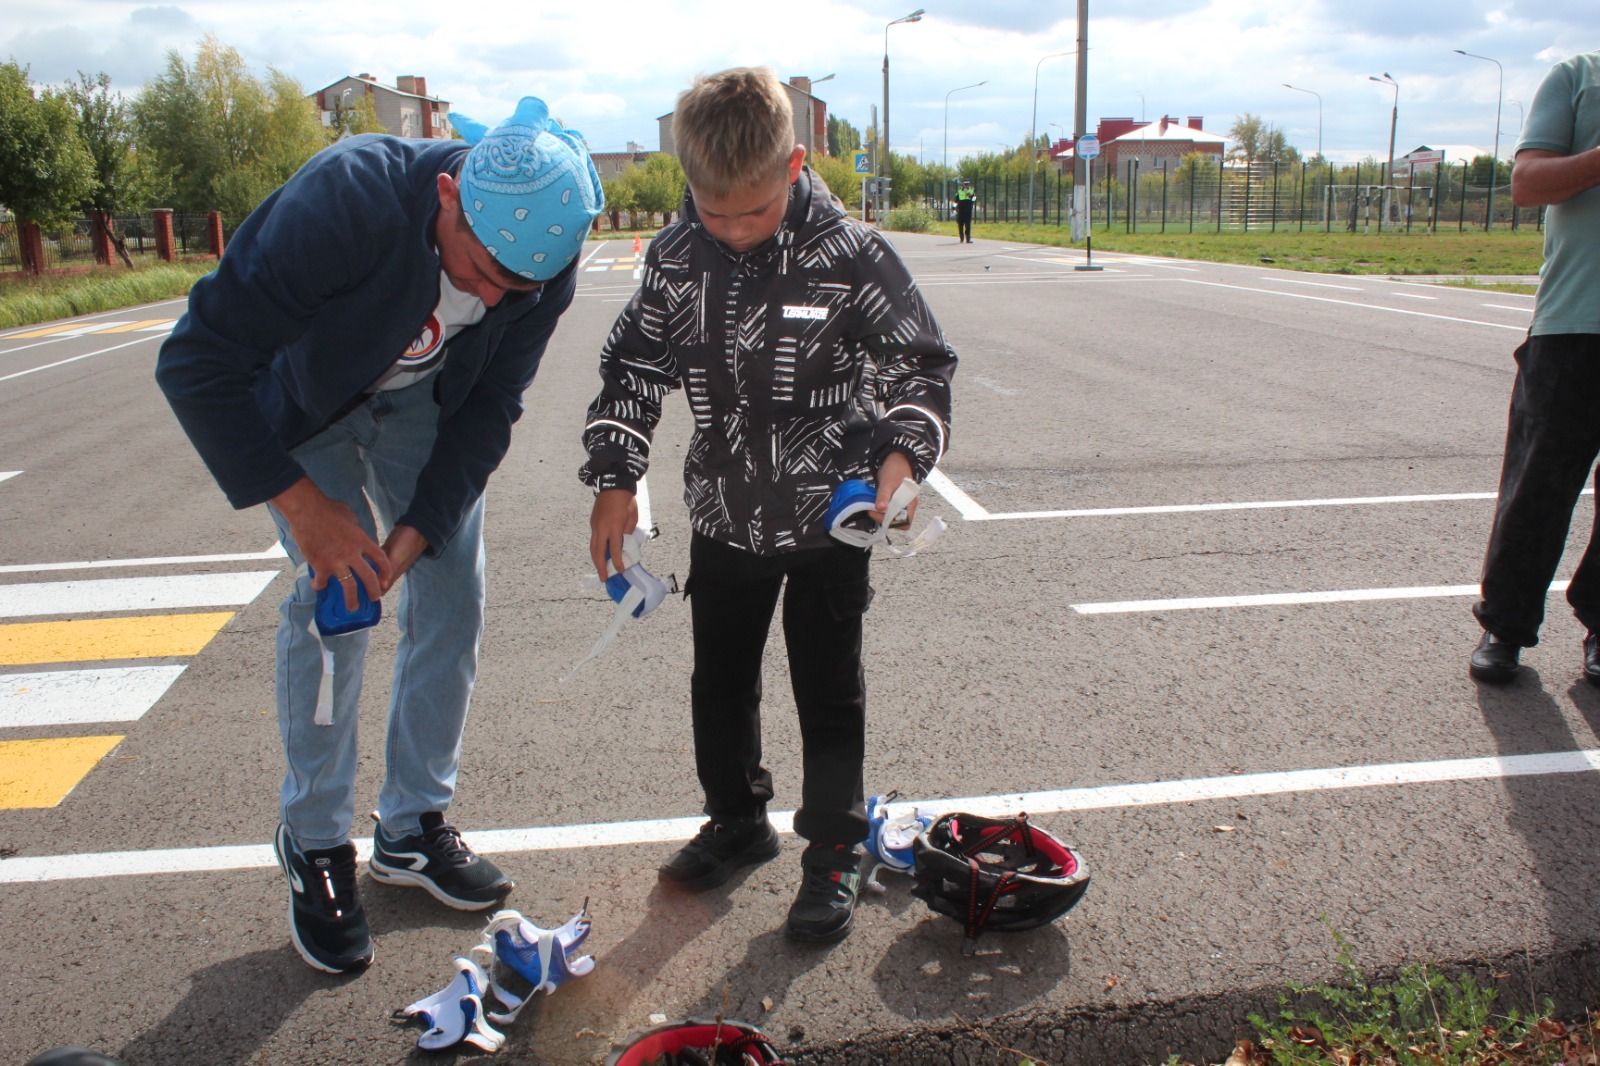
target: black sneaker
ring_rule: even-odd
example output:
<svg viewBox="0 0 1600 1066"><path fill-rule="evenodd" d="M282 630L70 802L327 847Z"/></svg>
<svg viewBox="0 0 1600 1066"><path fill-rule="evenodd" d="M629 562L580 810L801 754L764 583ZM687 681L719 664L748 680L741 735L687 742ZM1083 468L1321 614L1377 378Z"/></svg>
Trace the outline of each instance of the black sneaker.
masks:
<svg viewBox="0 0 1600 1066"><path fill-rule="evenodd" d="M725 882L741 867L763 863L776 857L780 850L778 835L763 812L752 818L709 820L703 824L695 836L665 864L658 868L658 876L661 881L686 890L697 891L712 888Z"/></svg>
<svg viewBox="0 0 1600 1066"><path fill-rule="evenodd" d="M364 909L357 895L355 849L351 843L328 849L300 850L285 826L280 823L274 836L274 850L291 888L289 922L293 946L308 965L320 971L337 974L363 969L372 962L374 950Z"/></svg>
<svg viewBox="0 0 1600 1066"><path fill-rule="evenodd" d="M785 932L791 940L825 942L841 939L850 931L860 886L859 852L853 845L811 845L806 848L801 859L803 874L802 884L788 914Z"/></svg>
<svg viewBox="0 0 1600 1066"><path fill-rule="evenodd" d="M484 910L497 905L514 887L514 883L491 861L477 855L465 844L457 830L445 822L442 813L428 812L420 817L420 832L402 837L389 837L379 822L374 834L373 853L367 868L373 878L381 882L419 887L447 906L464 911Z"/></svg>

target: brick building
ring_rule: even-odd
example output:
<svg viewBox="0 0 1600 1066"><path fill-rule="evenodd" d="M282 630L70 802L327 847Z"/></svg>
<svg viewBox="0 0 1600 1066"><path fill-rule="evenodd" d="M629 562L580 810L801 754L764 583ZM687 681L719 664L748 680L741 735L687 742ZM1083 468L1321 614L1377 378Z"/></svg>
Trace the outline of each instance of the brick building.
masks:
<svg viewBox="0 0 1600 1066"><path fill-rule="evenodd" d="M1100 155L1094 162L1095 169L1101 173L1107 166L1121 170L1131 159L1138 159L1142 172L1160 168L1163 164L1173 170L1185 156L1197 152L1222 158L1227 141L1225 137L1204 131L1202 116L1190 116L1181 125L1175 117L1164 116L1146 124L1130 118L1101 118L1095 133L1100 143ZM1070 168L1074 154L1070 142L1057 142L1061 147L1053 150L1053 157L1059 166Z"/></svg>
<svg viewBox="0 0 1600 1066"><path fill-rule="evenodd" d="M398 76L396 86L381 85L368 72L342 78L310 95L319 110L324 126L331 126L337 111L354 106L359 96L371 96L377 117L389 134L424 139L451 138L452 132L447 116L451 106L448 101L428 95L425 77L412 75Z"/></svg>

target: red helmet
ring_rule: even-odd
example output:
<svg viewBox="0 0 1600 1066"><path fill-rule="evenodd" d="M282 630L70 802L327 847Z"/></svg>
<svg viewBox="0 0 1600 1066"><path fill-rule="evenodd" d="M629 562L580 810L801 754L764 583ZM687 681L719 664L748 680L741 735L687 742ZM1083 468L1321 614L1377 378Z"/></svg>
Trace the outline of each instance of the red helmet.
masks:
<svg viewBox="0 0 1600 1066"><path fill-rule="evenodd" d="M693 1019L658 1027L632 1037L626 1046L612 1049L605 1066L784 1066L775 1048L756 1027L738 1021Z"/></svg>

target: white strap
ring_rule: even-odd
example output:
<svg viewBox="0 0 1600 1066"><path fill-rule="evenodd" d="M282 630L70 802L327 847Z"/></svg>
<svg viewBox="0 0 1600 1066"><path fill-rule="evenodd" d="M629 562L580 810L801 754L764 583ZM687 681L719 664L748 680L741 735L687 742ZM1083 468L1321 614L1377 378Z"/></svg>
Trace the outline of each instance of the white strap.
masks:
<svg viewBox="0 0 1600 1066"><path fill-rule="evenodd" d="M610 622L586 656L559 679L564 683L572 680L583 667L603 653L615 639L631 616L633 611L645 602L645 593L636 586L630 586L629 590L617 604Z"/></svg>

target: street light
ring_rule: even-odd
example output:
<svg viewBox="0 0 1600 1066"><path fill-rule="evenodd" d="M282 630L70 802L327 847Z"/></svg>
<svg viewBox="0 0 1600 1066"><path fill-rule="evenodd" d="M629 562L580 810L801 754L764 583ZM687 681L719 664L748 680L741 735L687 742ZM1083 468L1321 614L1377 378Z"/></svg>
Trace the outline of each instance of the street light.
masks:
<svg viewBox="0 0 1600 1066"><path fill-rule="evenodd" d="M1499 79L1497 85L1497 105L1493 154L1485 226L1486 232L1492 227L1493 209L1499 159L1499 139L1503 92L1503 68L1500 62L1490 57L1475 54L1459 49L1454 49L1457 54L1494 63L1499 73Z"/></svg>
<svg viewBox="0 0 1600 1066"><path fill-rule="evenodd" d="M949 200L948 141L948 110L950 97L953 93L986 85L988 81L984 80L974 84L960 87L950 90L946 95L944 113L943 168L944 172L943 185L943 205L941 209L941 216L948 221Z"/></svg>
<svg viewBox="0 0 1600 1066"><path fill-rule="evenodd" d="M1388 168L1384 177L1384 184L1383 215L1388 216L1389 192L1389 187L1393 179L1393 169L1398 99L1398 83L1388 72L1384 72L1382 76L1369 76L1369 80L1383 84L1389 84L1394 88L1388 163Z"/></svg>
<svg viewBox="0 0 1600 1066"><path fill-rule="evenodd" d="M807 142L808 154L814 159L816 155L814 142L815 138L815 131L813 113L814 93L808 90L807 97ZM837 74L832 73L811 82L811 89L814 90L816 86L835 78Z"/></svg>
<svg viewBox="0 0 1600 1066"><path fill-rule="evenodd" d="M1322 140L1323 122L1322 97L1315 91L1294 86L1288 83L1282 83L1284 88L1313 95L1318 100L1318 145L1317 154L1319 161L1322 157L1323 144Z"/></svg>
<svg viewBox="0 0 1600 1066"><path fill-rule="evenodd" d="M1036 144L1037 103L1039 72L1043 62L1049 59L1076 54L1074 50L1049 54L1040 58L1036 64L1033 98L1033 108L1030 129L1029 147L1030 153L1030 177L1027 224L1031 226L1034 200L1034 181L1037 157Z"/></svg>
<svg viewBox="0 0 1600 1066"><path fill-rule="evenodd" d="M885 40L883 66L883 136L880 148L879 169L880 177L889 177L889 142L890 132L889 109L889 74L888 29L896 24L920 21L924 13L924 8L919 8L909 14L888 22L885 27Z"/></svg>

